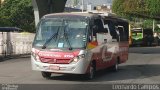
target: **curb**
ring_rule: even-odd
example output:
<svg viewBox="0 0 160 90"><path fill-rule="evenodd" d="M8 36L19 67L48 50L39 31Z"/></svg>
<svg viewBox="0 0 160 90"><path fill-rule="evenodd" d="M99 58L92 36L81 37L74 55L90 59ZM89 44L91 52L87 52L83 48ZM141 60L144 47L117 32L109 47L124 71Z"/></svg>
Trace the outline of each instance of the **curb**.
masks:
<svg viewBox="0 0 160 90"><path fill-rule="evenodd" d="M7 60L12 59L25 58L29 58L30 56L30 54L22 54L20 55L12 55L4 56L0 55L0 62Z"/></svg>

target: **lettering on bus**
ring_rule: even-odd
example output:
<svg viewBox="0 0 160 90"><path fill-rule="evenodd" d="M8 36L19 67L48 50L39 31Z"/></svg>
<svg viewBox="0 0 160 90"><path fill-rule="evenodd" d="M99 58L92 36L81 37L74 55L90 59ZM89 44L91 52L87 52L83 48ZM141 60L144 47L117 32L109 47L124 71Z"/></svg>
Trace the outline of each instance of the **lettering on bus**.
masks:
<svg viewBox="0 0 160 90"><path fill-rule="evenodd" d="M73 55L64 55L65 58L73 58L75 56Z"/></svg>
<svg viewBox="0 0 160 90"><path fill-rule="evenodd" d="M54 54L42 53L40 53L39 56L47 57L45 56L52 57L61 57L63 56L56 54L58 55Z"/></svg>

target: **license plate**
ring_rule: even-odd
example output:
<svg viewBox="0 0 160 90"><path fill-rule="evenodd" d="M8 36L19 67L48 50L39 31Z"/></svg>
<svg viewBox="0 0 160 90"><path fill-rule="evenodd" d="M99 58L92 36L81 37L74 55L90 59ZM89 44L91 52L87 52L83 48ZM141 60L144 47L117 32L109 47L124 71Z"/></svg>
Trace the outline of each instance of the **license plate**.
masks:
<svg viewBox="0 0 160 90"><path fill-rule="evenodd" d="M60 67L58 66L51 65L50 67L49 65L49 70L60 70Z"/></svg>

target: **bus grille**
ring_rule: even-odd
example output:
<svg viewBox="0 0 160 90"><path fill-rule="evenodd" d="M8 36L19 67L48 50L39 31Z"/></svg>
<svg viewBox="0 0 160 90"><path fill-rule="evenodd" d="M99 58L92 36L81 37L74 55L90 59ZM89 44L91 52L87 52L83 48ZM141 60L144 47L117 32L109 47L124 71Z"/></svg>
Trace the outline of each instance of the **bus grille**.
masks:
<svg viewBox="0 0 160 90"><path fill-rule="evenodd" d="M41 62L45 63L54 64L69 64L71 61L71 59L59 59L47 58L40 58Z"/></svg>

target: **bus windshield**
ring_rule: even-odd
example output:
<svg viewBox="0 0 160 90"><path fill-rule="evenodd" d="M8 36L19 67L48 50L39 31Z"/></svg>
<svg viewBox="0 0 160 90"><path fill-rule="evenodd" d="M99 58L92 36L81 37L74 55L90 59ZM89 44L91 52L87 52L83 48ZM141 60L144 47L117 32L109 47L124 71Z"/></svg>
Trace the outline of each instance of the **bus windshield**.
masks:
<svg viewBox="0 0 160 90"><path fill-rule="evenodd" d="M36 33L35 39L33 43L33 47L40 47L44 49L62 48L62 49L69 48L77 49L78 48L84 48L86 45L87 35L87 31L88 25L86 20L76 19L70 19L58 18L54 18L52 19L46 19L42 20L38 26L37 35Z"/></svg>

